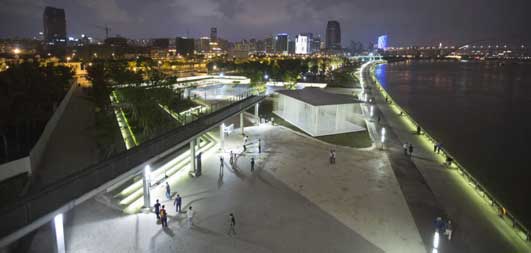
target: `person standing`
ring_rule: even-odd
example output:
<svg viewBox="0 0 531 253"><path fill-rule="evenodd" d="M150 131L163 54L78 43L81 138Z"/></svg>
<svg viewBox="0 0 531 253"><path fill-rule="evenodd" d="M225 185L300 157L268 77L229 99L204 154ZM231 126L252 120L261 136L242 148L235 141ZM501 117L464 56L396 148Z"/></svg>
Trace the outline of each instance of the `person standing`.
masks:
<svg viewBox="0 0 531 253"><path fill-rule="evenodd" d="M160 210L160 216L162 227L168 227L167 218L167 213L165 209L165 207L163 204L162 207Z"/></svg>
<svg viewBox="0 0 531 253"><path fill-rule="evenodd" d="M451 220L448 220L446 224L445 233L446 236L447 234L448 240L451 240L452 236L453 228L452 229L452 224Z"/></svg>
<svg viewBox="0 0 531 253"><path fill-rule="evenodd" d="M407 156L408 156L408 148L409 146L407 142L403 144L404 155Z"/></svg>
<svg viewBox="0 0 531 253"><path fill-rule="evenodd" d="M255 159L253 158L251 158L251 172L255 171L254 170L255 164Z"/></svg>
<svg viewBox="0 0 531 253"><path fill-rule="evenodd" d="M437 148L436 153L439 154L442 148L442 144L441 143L437 143Z"/></svg>
<svg viewBox="0 0 531 253"><path fill-rule="evenodd" d="M232 149L230 152L230 156L229 161L231 166L233 166L234 162L234 155Z"/></svg>
<svg viewBox="0 0 531 253"><path fill-rule="evenodd" d="M332 164L333 164L333 152L334 151L330 150L329 159L329 163Z"/></svg>
<svg viewBox="0 0 531 253"><path fill-rule="evenodd" d="M220 156L220 169L223 169L224 165L224 160L223 156Z"/></svg>
<svg viewBox="0 0 531 253"><path fill-rule="evenodd" d="M334 150L332 150L332 163L335 164L336 162L336 151Z"/></svg>
<svg viewBox="0 0 531 253"><path fill-rule="evenodd" d="M417 127L417 135L421 135L421 128L418 124Z"/></svg>
<svg viewBox="0 0 531 253"><path fill-rule="evenodd" d="M157 199L155 204L154 206L154 210L158 221L159 219L160 221L160 208L161 204L160 204L158 199Z"/></svg>
<svg viewBox="0 0 531 253"><path fill-rule="evenodd" d="M168 200L171 200L171 191L170 186L168 182L166 182L166 196Z"/></svg>
<svg viewBox="0 0 531 253"><path fill-rule="evenodd" d="M181 209L182 199L178 193L174 202L174 204L176 208L176 212L179 213L181 212Z"/></svg>
<svg viewBox="0 0 531 253"><path fill-rule="evenodd" d="M413 150L413 145L411 144L409 144L409 155L412 156Z"/></svg>
<svg viewBox="0 0 531 253"><path fill-rule="evenodd" d="M258 139L258 153L261 153L261 139Z"/></svg>
<svg viewBox="0 0 531 253"><path fill-rule="evenodd" d="M438 153L438 143L435 143L433 147L433 152Z"/></svg>
<svg viewBox="0 0 531 253"><path fill-rule="evenodd" d="M192 210L192 206L190 206L187 212L188 226L190 228L192 228L193 224L193 221L194 211Z"/></svg>
<svg viewBox="0 0 531 253"><path fill-rule="evenodd" d="M230 213L229 218L229 229L228 234L229 236L236 235L235 227L236 223L235 218L233 214L234 213Z"/></svg>

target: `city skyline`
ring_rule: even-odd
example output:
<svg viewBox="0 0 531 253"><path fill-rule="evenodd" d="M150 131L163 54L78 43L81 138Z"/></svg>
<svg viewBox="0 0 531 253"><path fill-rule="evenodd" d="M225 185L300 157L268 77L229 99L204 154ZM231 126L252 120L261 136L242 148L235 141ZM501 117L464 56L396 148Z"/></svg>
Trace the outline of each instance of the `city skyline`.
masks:
<svg viewBox="0 0 531 253"><path fill-rule="evenodd" d="M342 32L342 43L345 47L351 40L356 41L376 43L377 35L390 34L390 45L424 44L465 42L484 39L492 39L527 42L531 36L524 27L531 19L524 14L528 4L523 1L513 1L509 4L497 0L484 1L480 4L472 2L464 3L454 0L443 3L425 3L419 0L381 1L377 3L362 0L358 1L344 1L340 0L324 3L313 1L302 3L290 1L269 2L255 1L240 3L236 1L226 0L220 2L205 0L188 3L176 0L166 0L149 3L135 0L131 1L114 0L110 1L71 1L57 0L27 1L3 0L0 4L0 37L35 37L42 29L41 21L43 8L48 5L66 10L67 32L69 36L78 36L83 33L98 38L105 38L105 32L100 27L108 25L111 29L110 35L119 35L130 38L146 38L188 36L193 37L208 36L210 27L217 27L219 37L234 41L251 38L265 38L278 33L288 33L293 36L299 33L310 32L324 37L327 21L336 20L340 21ZM15 19L17 26L12 25Z"/></svg>

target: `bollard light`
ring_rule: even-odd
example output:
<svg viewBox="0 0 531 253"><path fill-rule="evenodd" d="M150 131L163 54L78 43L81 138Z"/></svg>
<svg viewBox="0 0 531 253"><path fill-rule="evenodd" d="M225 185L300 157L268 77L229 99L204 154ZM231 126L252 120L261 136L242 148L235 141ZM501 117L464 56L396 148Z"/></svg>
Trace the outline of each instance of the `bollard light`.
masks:
<svg viewBox="0 0 531 253"><path fill-rule="evenodd" d="M381 130L381 143L383 144L385 142L385 138L386 130L387 129L383 128Z"/></svg>
<svg viewBox="0 0 531 253"><path fill-rule="evenodd" d="M370 116L372 119L373 115L373 112L374 106L371 105L370 110Z"/></svg>

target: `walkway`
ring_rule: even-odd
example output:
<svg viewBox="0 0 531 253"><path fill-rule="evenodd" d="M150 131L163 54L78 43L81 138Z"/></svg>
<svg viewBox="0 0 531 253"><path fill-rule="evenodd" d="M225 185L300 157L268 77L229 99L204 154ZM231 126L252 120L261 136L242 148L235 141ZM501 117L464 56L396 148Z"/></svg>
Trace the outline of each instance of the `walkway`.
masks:
<svg viewBox="0 0 531 253"><path fill-rule="evenodd" d="M428 223L427 219L437 213L441 216L448 216L453 222L455 232L451 241L442 240L439 252L531 252L531 248L514 233L505 223L500 221L496 211L477 195L464 181L455 170L448 170L434 156L432 148L423 143L416 133L401 120L400 116L392 111L378 91L373 89L373 94L376 98L376 104L383 118L381 126L385 126L392 139L386 145L386 149L399 180L408 174L413 177L415 173L412 168L416 169L425 180L426 186L422 195L416 195L422 192L416 191L411 192L412 196L417 196L418 203L427 207L426 212L420 214L416 221L422 223ZM412 143L415 148L411 159L404 157L401 145L405 142ZM410 204L410 208L415 217L415 207ZM403 188L404 193L408 200L408 190ZM375 87L367 77L365 81Z"/></svg>
<svg viewBox="0 0 531 253"><path fill-rule="evenodd" d="M194 228L188 230L184 213L177 214L169 201L165 200L163 186L152 189L152 200L159 198L169 211L169 229L162 229L156 222L154 214L138 214L128 215L97 200L91 200L68 212L65 218L65 230L67 251L74 252L351 252L382 252L390 243L382 240L389 239L401 243L403 249L408 242L413 249L419 249L420 241L397 185L385 164L374 170L368 169L367 165L380 163L378 153L371 152L361 155L350 156L351 149L338 149L339 157L337 167L333 168L327 166L328 145L300 136L280 127L262 126L246 128L246 133L254 144L258 137L262 139L264 153L258 154L255 147L249 146L248 152L238 156L236 168L230 168L228 156L228 150L241 151L242 138L237 128L226 140L225 167L222 174L219 169L219 153L214 149L203 156L203 175L198 178L184 178L171 188L183 196L183 208L192 205L196 212ZM36 236L30 248L31 252L49 252L53 247L53 233L44 233L44 228ZM324 176L327 183L320 186L309 182L297 182L298 174L305 168L316 173L312 178L317 181ZM229 212L234 212L237 220L237 237L227 237ZM250 157L258 159L255 173L250 172ZM304 157L298 156L296 150L301 148L310 151ZM297 185L287 184L280 181L283 177ZM402 228L402 235L397 237L395 228ZM400 250L395 252L424 252L416 250ZM309 196L320 192L320 199ZM284 163L285 167L277 167L276 162ZM342 179L342 175L348 176L349 180ZM348 171L354 166L353 175ZM370 176L369 181L361 176ZM373 209L365 206L372 203ZM397 239L385 238L392 235ZM338 185L332 182L345 182ZM349 181L356 180L356 185Z"/></svg>

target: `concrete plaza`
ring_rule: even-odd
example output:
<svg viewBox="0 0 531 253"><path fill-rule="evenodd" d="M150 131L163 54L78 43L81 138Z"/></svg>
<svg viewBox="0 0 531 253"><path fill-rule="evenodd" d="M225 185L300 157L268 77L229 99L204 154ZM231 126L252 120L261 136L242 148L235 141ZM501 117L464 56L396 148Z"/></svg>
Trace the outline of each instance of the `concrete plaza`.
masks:
<svg viewBox="0 0 531 253"><path fill-rule="evenodd" d="M104 196L88 201L66 214L65 221L66 247L68 252L425 252L427 248L423 242L386 156L378 150L361 150L333 146L299 134L280 126L261 125L245 128L250 144L246 152L242 153L242 138L237 128L225 141L225 149L221 154L217 149L203 155L203 176L196 178L186 178L171 186L172 192L179 193L183 198L183 209L192 206L196 213L193 229L187 229L185 213L177 214L171 202L165 199L163 185L151 189L152 201L159 198L169 211L169 228L163 229L157 222L154 213L125 214L117 206L106 204ZM36 233L28 251L34 252L51 252L54 248L53 229L49 225ZM228 237L228 216L231 212L235 214L237 236ZM328 163L329 149L337 149L337 162L334 166ZM239 153L236 166L230 167L228 154L230 150ZM250 157L257 159L255 172L250 171ZM262 139L262 153L257 153L257 138ZM219 155L225 155L224 169L220 170Z"/></svg>

